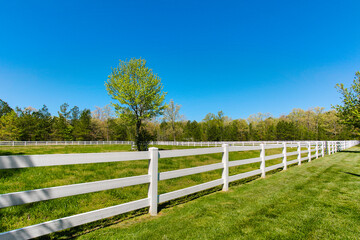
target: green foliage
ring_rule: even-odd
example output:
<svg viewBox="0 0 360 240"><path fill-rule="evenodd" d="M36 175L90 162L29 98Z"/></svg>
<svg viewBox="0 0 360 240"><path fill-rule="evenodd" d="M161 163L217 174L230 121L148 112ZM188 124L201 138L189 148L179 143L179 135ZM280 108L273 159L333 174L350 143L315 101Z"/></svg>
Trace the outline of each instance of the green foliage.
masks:
<svg viewBox="0 0 360 240"><path fill-rule="evenodd" d="M3 115L0 119L0 140L9 141L13 140L30 141L62 141L66 140L107 141L113 140L126 141L133 141L137 131L139 142L145 142L153 140L164 141L174 140L174 132L176 141L238 141L301 140L332 140L353 139L358 137L353 133L353 126L342 124L335 110L327 111L320 107L312 108L308 110L295 109L287 115L275 118L268 114L257 113L252 115L247 119L231 119L221 111L215 114L209 112L201 122L193 121L183 121L179 113L180 106L171 101L168 107L168 118L155 118L141 121L141 129L137 129L137 124L130 125L124 118L114 118L109 105L102 108L98 107L91 113L86 109L81 111L77 106L71 107L67 104L62 104L57 116L52 116L45 105L39 110L29 107L22 109L16 107L16 113ZM163 120L159 123L157 119Z"/></svg>
<svg viewBox="0 0 360 240"><path fill-rule="evenodd" d="M121 121L121 119L109 119L108 122L109 135L110 135L112 140L117 140L121 141L129 139L127 128L126 124Z"/></svg>
<svg viewBox="0 0 360 240"><path fill-rule="evenodd" d="M336 85L337 90L342 96L342 105L337 105L333 107L337 110L337 114L339 118L342 123L354 128L354 129L359 136L360 132L360 72L356 72L354 78L353 83L349 88L345 88L342 83Z"/></svg>
<svg viewBox="0 0 360 240"><path fill-rule="evenodd" d="M85 110L81 111L80 116L78 120L74 122L73 129L73 134L75 138L75 140L80 141L86 141L91 140L91 113L89 109L83 109Z"/></svg>
<svg viewBox="0 0 360 240"><path fill-rule="evenodd" d="M201 141L202 134L201 132L201 128L198 122L196 121L187 121L185 126L184 127L184 135L186 140L191 141Z"/></svg>
<svg viewBox="0 0 360 240"><path fill-rule="evenodd" d="M72 132L73 128L73 127L62 114L58 117L54 117L52 123L53 121L52 130L53 130L52 135L52 140L58 140L69 141L73 140Z"/></svg>
<svg viewBox="0 0 360 240"><path fill-rule="evenodd" d="M207 141L223 141L224 137L222 133L224 130L224 123L226 119L223 112L219 111L217 115L216 115L212 113L208 113L203 120L203 124L204 134Z"/></svg>
<svg viewBox="0 0 360 240"><path fill-rule="evenodd" d="M0 140L3 141L14 141L18 140L20 135L20 131L18 127L17 126L17 122L18 118L15 112L13 111L10 112L0 117Z"/></svg>
<svg viewBox="0 0 360 240"><path fill-rule="evenodd" d="M51 130L51 116L46 106L44 105L41 110L37 110L31 107L24 108L24 109L16 108L18 117L16 121L16 125L19 130L19 139L27 141L41 141L44 139L49 139L50 134Z"/></svg>
<svg viewBox="0 0 360 240"><path fill-rule="evenodd" d="M296 130L293 122L283 121L285 120L281 120L277 123L276 128L276 139L279 140L296 140L295 135Z"/></svg>
<svg viewBox="0 0 360 240"><path fill-rule="evenodd" d="M70 110L72 124L74 124L73 122L79 119L80 117L80 112L79 107L75 106L71 109L71 112Z"/></svg>
<svg viewBox="0 0 360 240"><path fill-rule="evenodd" d="M176 122L180 121L182 118L179 111L180 111L181 106L177 104L174 103L173 99L171 99L168 105L167 104L164 110L164 121L169 123L171 127L171 132L173 136L173 140L176 141L176 138L177 132L179 128L175 127L177 126Z"/></svg>
<svg viewBox="0 0 360 240"><path fill-rule="evenodd" d="M160 78L150 69L146 66L146 61L143 59L137 59L133 58L128 61L119 61L119 66L113 69L111 74L109 75L108 80L105 84L108 93L116 102L112 104L121 118L132 124L135 124L136 128L135 139L138 150L141 150L141 143L147 139L142 139L141 136L146 136L146 134L142 133L143 129L141 129L143 121L153 118L163 113L165 107L163 103L165 98L166 93L163 90Z"/></svg>
<svg viewBox="0 0 360 240"><path fill-rule="evenodd" d="M13 110L8 104L8 103L0 99L0 117L1 117L7 114L12 112Z"/></svg>

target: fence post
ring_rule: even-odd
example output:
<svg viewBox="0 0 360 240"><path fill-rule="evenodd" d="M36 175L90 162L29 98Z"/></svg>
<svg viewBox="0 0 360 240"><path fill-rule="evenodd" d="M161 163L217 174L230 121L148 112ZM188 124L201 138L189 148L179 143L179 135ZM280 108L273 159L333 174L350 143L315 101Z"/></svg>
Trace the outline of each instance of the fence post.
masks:
<svg viewBox="0 0 360 240"><path fill-rule="evenodd" d="M318 149L319 151L318 147L318 143L316 140L315 147L315 151L316 149L315 154L317 160L318 158Z"/></svg>
<svg viewBox="0 0 360 240"><path fill-rule="evenodd" d="M329 156L331 153L331 152L330 149L331 151L330 146L330 141L327 141L327 152Z"/></svg>
<svg viewBox="0 0 360 240"><path fill-rule="evenodd" d="M322 146L322 157L326 156L325 155L325 142L323 142L325 141L321 142Z"/></svg>
<svg viewBox="0 0 360 240"><path fill-rule="evenodd" d="M298 147L297 145L298 159L298 165L301 165L301 143L299 142L297 143Z"/></svg>
<svg viewBox="0 0 360 240"><path fill-rule="evenodd" d="M311 142L306 143L308 144L308 162L311 162Z"/></svg>
<svg viewBox="0 0 360 240"><path fill-rule="evenodd" d="M222 145L224 153L223 154L222 158L223 168L222 176L223 182L223 191L228 191L229 185L229 146L228 144L224 144Z"/></svg>
<svg viewBox="0 0 360 240"><path fill-rule="evenodd" d="M260 152L261 163L260 167L261 171L261 177L264 178L265 178L265 148L264 144L260 144L261 149Z"/></svg>
<svg viewBox="0 0 360 240"><path fill-rule="evenodd" d="M338 141L335 141L335 152L338 152Z"/></svg>
<svg viewBox="0 0 360 240"><path fill-rule="evenodd" d="M150 207L149 211L150 215L155 216L157 215L158 199L158 159L159 157L158 148L152 147L150 149L149 147L150 158L149 162L148 175L150 176L150 180L148 192L149 203Z"/></svg>
<svg viewBox="0 0 360 240"><path fill-rule="evenodd" d="M283 145L283 153L282 151L283 155L283 163L284 167L283 165L283 170L287 170L287 149L286 142L284 142Z"/></svg>

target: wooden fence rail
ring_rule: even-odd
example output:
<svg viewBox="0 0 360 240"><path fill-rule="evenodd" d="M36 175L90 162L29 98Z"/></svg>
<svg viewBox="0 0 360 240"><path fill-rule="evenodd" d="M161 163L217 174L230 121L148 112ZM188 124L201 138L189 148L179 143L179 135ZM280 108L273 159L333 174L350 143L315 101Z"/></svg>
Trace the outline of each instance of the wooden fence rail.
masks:
<svg viewBox="0 0 360 240"><path fill-rule="evenodd" d="M12 193L0 194L0 208L76 195L147 183L149 184L148 197L143 199L80 214L54 220L6 232L0 233L0 239L30 239L58 231L143 208L148 207L150 215L157 215L158 204L211 188L222 185L223 191L227 191L231 182L260 174L264 178L267 172L280 168L286 170L287 166L296 163L300 165L302 161L310 161L314 158L324 157L325 153L331 154L359 144L359 141L343 141L321 142L289 142L267 144L261 143L257 146L230 146L227 142L220 147L160 151L156 148L151 148L146 152L93 153L89 154L62 154L15 156L0 156L0 169L8 169L47 166L98 163L149 159L148 174L144 175L77 184L46 188ZM158 195L158 181L210 171L223 168L222 178L190 187ZM158 173L158 164L159 158L167 158L207 154L222 153L222 162L201 166ZM260 156L256 158L229 161L229 153L237 151L248 151L250 150L260 150ZM236 166L260 162L260 168L252 171L229 176L229 168ZM282 154L266 155L266 149L282 148ZM266 167L265 161L282 158L281 163ZM297 155L297 159L288 161L286 157ZM287 148L296 148L295 151L287 152ZM306 158L301 156L307 154Z"/></svg>

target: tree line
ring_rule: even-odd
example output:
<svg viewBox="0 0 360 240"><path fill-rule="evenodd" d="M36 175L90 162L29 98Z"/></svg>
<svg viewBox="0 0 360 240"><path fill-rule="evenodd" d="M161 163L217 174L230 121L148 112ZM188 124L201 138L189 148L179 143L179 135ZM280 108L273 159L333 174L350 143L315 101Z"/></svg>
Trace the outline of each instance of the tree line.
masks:
<svg viewBox="0 0 360 240"><path fill-rule="evenodd" d="M290 113L277 118L267 114L258 113L250 116L246 119L232 119L221 112L207 114L201 122L186 120L180 113L181 106L176 104L171 100L166 106L163 116L144 121L142 130L143 138L149 141L237 141L298 140L336 140L356 138L350 126L340 124L335 110L327 111L323 108L317 107L307 110L295 109ZM4 101L0 99L0 140L5 141L102 141L111 140L134 141L136 134L136 125L128 125L128 121L120 116L115 117L110 106L97 107L92 111L88 109L80 110L77 106L71 107L65 103L60 106L57 116L52 116L45 105L40 110L30 107L13 109Z"/></svg>
<svg viewBox="0 0 360 240"><path fill-rule="evenodd" d="M342 105L337 105L329 112L320 107L316 107L308 110L295 109L289 114L276 118L268 114L257 113L246 119L232 119L221 112L207 114L202 121L186 121L180 113L181 106L176 104L172 100L166 105L164 101L167 93L163 91L161 80L152 70L146 66L146 60L133 58L128 61L119 60L119 65L113 69L105 84L106 90L113 100L112 105L115 109L117 117L113 116L112 111L109 105L102 108L98 107L92 112L88 109L80 110L77 106L71 107L65 103L61 105L57 116L52 116L45 105L40 109L35 109L31 107L13 109L4 101L0 100L0 140L44 141L53 140L67 141L110 140L128 140L135 141L138 150L146 150L149 141L167 141L171 140L178 141L255 141L278 140L330 140L355 139L360 133L360 72L356 73L352 86L348 89L342 84L337 84L337 89L342 95Z"/></svg>

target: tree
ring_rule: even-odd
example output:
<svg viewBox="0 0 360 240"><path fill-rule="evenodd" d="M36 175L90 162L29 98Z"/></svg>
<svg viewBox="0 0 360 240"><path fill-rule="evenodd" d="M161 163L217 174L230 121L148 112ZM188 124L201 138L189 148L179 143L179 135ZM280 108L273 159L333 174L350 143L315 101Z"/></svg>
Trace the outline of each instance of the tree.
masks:
<svg viewBox="0 0 360 240"><path fill-rule="evenodd" d="M44 106L39 110L32 113L34 119L35 117L35 131L34 136L35 134L35 140L39 140L41 141L49 139L49 138L51 131L51 121L52 119L51 114L50 114L46 105L42 105Z"/></svg>
<svg viewBox="0 0 360 240"><path fill-rule="evenodd" d="M13 110L8 104L8 103L0 99L0 117L1 117L7 114L12 112Z"/></svg>
<svg viewBox="0 0 360 240"><path fill-rule="evenodd" d="M166 107L164 113L164 120L170 123L174 142L176 141L176 122L181 120L182 118L182 117L179 112L182 105L174 104L174 102L172 98L169 103Z"/></svg>
<svg viewBox="0 0 360 240"><path fill-rule="evenodd" d="M197 141L201 141L201 129L199 124L194 120L192 123L189 119L185 125L184 128L185 140Z"/></svg>
<svg viewBox="0 0 360 240"><path fill-rule="evenodd" d="M113 116L111 106L110 108L110 104L109 104L107 105L106 105L102 108L98 106L95 106L95 110L92 113L92 115L94 126L96 125L99 126L98 130L103 132L103 136L104 135L106 140L109 141L110 136L109 135L109 121L112 117Z"/></svg>
<svg viewBox="0 0 360 240"><path fill-rule="evenodd" d="M17 107L16 109L18 117L17 121L16 121L18 129L19 129L19 139L23 141L33 141L37 140L36 137L36 124L38 120L36 118L34 113L37 111L36 109L31 107L27 107L23 109Z"/></svg>
<svg viewBox="0 0 360 240"><path fill-rule="evenodd" d="M70 110L71 118L71 122L73 126L74 124L77 120L78 120L80 116L80 112L79 107L75 106Z"/></svg>
<svg viewBox="0 0 360 240"><path fill-rule="evenodd" d="M294 123L289 121L281 120L277 123L276 128L276 140L295 140L294 138L295 128Z"/></svg>
<svg viewBox="0 0 360 240"><path fill-rule="evenodd" d="M143 133L142 125L144 121L162 114L165 107L163 102L166 94L163 90L160 78L150 69L146 66L146 61L143 59L136 59L134 58L128 61L119 61L119 66L113 69L105 84L108 94L119 103L112 103L116 110L117 114L131 124L135 124L135 141L138 150L146 150L142 143L148 139L145 139L147 134Z"/></svg>
<svg viewBox="0 0 360 240"><path fill-rule="evenodd" d="M52 134L53 140L63 140L68 141L73 139L72 133L73 127L68 121L70 117L71 111L72 110L68 110L69 104L65 103L60 106L60 111L58 111L58 117L54 117L53 120L53 124L52 128L53 130Z"/></svg>
<svg viewBox="0 0 360 240"><path fill-rule="evenodd" d="M122 140L120 141L128 140L129 138L127 129L126 124L123 123L121 119L118 118L114 119L110 118L108 121L109 133L111 141L112 140Z"/></svg>
<svg viewBox="0 0 360 240"><path fill-rule="evenodd" d="M61 105L60 108L60 112L58 112L58 113L60 117L60 113L66 120L70 119L71 110L67 109L69 108L69 104L65 103ZM77 109L78 111L78 108Z"/></svg>
<svg viewBox="0 0 360 240"><path fill-rule="evenodd" d="M1 117L0 118L0 140L5 141L14 141L19 139L19 136L20 132L18 128L16 123L18 118L15 112L16 111L10 111L12 112L6 114Z"/></svg>
<svg viewBox="0 0 360 240"><path fill-rule="evenodd" d="M73 127L73 134L76 140L79 141L85 141L90 140L91 128L91 112L89 109L85 109L80 112L80 116L76 123Z"/></svg>
<svg viewBox="0 0 360 240"><path fill-rule="evenodd" d="M349 89L344 87L344 84L341 83L336 85L337 90L342 96L342 105L333 106L333 108L337 110L337 115L340 119L341 123L353 127L357 134L360 134L360 72L356 72L353 82Z"/></svg>

